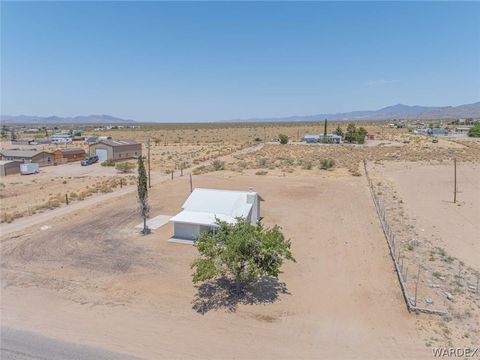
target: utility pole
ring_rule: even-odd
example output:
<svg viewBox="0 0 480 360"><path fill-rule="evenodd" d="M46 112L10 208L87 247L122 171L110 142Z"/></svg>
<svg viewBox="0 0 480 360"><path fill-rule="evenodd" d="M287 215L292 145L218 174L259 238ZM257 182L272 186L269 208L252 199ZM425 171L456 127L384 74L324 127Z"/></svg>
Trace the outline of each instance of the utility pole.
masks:
<svg viewBox="0 0 480 360"><path fill-rule="evenodd" d="M147 143L148 153L147 166L148 164L148 187L151 188L151 181L150 164L150 146L151 148L150 138L149 138Z"/></svg>
<svg viewBox="0 0 480 360"><path fill-rule="evenodd" d="M190 191L193 192L193 186L192 179L192 175L190 172L189 176L190 184Z"/></svg>
<svg viewBox="0 0 480 360"><path fill-rule="evenodd" d="M454 203L456 203L457 191L457 165L456 158L454 158Z"/></svg>

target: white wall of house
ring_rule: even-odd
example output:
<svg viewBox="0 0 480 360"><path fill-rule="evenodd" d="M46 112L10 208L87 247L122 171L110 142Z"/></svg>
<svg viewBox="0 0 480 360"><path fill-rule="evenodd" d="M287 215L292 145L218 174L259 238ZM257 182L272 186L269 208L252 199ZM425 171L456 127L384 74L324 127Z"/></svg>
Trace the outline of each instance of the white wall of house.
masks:
<svg viewBox="0 0 480 360"><path fill-rule="evenodd" d="M190 223L186 223L174 222L174 238L189 240L192 240L200 234L201 232L210 230L210 226Z"/></svg>
<svg viewBox="0 0 480 360"><path fill-rule="evenodd" d="M250 193L248 194L247 195L247 203L251 203L253 204L247 220L249 220L251 224L256 224L260 217L260 203L258 195L255 193Z"/></svg>
<svg viewBox="0 0 480 360"><path fill-rule="evenodd" d="M174 225L174 236L175 238L184 239L192 239L197 236L200 232L200 225L196 224L181 223L175 222Z"/></svg>

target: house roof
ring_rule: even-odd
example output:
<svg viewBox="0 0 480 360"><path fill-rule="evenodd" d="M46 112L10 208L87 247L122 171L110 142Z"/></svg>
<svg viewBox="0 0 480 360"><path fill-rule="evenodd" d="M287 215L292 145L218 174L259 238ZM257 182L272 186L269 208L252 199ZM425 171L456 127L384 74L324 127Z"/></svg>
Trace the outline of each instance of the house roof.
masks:
<svg viewBox="0 0 480 360"><path fill-rule="evenodd" d="M68 155L81 154L85 154L85 150L80 148L72 148L68 149L63 149L59 150L61 151L63 155Z"/></svg>
<svg viewBox="0 0 480 360"><path fill-rule="evenodd" d="M0 160L0 166L1 166L11 163L16 163L20 164L22 163L21 161L9 160Z"/></svg>
<svg viewBox="0 0 480 360"><path fill-rule="evenodd" d="M29 150L8 149L4 150L0 150L0 154L7 157L15 157L30 158L44 152L45 151Z"/></svg>
<svg viewBox="0 0 480 360"><path fill-rule="evenodd" d="M262 200L258 193L251 191L238 191L211 189L196 188L181 207L184 210L169 220L176 222L194 223L205 225L211 225L215 223L217 218L223 221L234 223L236 217L247 217L251 210L253 203L249 203L247 199L247 195L252 195L257 196L259 200Z"/></svg>
<svg viewBox="0 0 480 360"><path fill-rule="evenodd" d="M139 142L130 140L100 140L99 143L102 143L113 147L129 145L142 145Z"/></svg>

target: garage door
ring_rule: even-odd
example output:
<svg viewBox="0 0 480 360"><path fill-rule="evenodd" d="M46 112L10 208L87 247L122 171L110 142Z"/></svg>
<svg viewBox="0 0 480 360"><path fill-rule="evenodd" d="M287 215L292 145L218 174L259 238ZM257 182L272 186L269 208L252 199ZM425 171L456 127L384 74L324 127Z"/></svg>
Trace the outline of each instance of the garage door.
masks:
<svg viewBox="0 0 480 360"><path fill-rule="evenodd" d="M107 160L107 150L105 149L95 149L95 152L99 159L99 161L103 161Z"/></svg>

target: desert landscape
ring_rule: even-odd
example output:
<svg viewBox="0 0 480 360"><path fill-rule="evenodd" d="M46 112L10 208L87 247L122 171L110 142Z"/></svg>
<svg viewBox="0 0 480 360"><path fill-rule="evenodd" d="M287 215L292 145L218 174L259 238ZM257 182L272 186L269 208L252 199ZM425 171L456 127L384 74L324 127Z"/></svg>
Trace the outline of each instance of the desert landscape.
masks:
<svg viewBox="0 0 480 360"><path fill-rule="evenodd" d="M0 5L0 354L2 360L359 360L480 359L480 3L468 1L131 1L2 1Z"/></svg>
<svg viewBox="0 0 480 360"><path fill-rule="evenodd" d="M270 124L267 138L275 138L275 133L290 133L294 139L287 145L255 139L264 127L219 128L217 133L211 126L200 129L193 125L175 130L115 130L115 138L134 139L145 143L153 137L178 139L178 144L151 141L152 185L150 192L151 217L176 215L190 192L190 173L194 187L243 190L253 187L265 200L262 206L262 222L269 227L278 224L291 242L296 261L285 265L278 281L267 278L247 288L238 298L220 281L192 285L190 265L197 256L194 246L169 242L173 232L171 222L160 227L144 237L136 227L141 221L137 211L135 172L125 174L99 164L83 167L76 163L46 167L36 176L11 175L2 180L2 214L19 211L58 194L59 204L9 219L1 225L2 325L40 333L53 339L88 345L143 358L252 358L261 353L270 358L339 358L415 359L432 357L431 347L455 346L474 347L480 340L480 296L477 289L480 258L478 248L480 143L473 139L443 139L434 145L428 137L409 134L405 129L390 129L375 123L368 129L378 137L364 145L306 144L295 140L296 134L320 129ZM376 192L402 248L402 267L408 271L406 285L411 295L416 285L421 306L446 312L441 316L408 311L363 169L365 159ZM453 204L453 157L458 161L458 202ZM64 193L80 193L93 188L89 195L74 200L68 206L60 200ZM189 144L185 139L195 133L202 142ZM210 134L225 133L220 141ZM119 178L126 178L120 189ZM422 271L417 282L417 267ZM181 170L175 164L186 163Z"/></svg>

